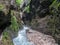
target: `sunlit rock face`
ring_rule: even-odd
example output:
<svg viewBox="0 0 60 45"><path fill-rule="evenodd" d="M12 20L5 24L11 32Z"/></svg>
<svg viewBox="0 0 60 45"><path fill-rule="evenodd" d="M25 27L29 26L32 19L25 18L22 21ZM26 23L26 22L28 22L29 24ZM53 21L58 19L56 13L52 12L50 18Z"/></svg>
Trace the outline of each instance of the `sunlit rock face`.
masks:
<svg viewBox="0 0 60 45"><path fill-rule="evenodd" d="M18 36L15 38L13 40L14 45L34 45L28 41L26 33L27 29L29 29L29 28L24 26L22 30L18 32Z"/></svg>

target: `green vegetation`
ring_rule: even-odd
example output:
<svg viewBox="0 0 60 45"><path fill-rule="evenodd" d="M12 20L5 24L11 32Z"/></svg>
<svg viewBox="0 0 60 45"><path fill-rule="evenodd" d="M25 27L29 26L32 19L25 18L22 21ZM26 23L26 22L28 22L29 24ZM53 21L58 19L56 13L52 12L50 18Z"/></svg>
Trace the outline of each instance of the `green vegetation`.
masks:
<svg viewBox="0 0 60 45"><path fill-rule="evenodd" d="M19 28L16 17L13 15L12 14L11 21L11 29L15 31L18 31Z"/></svg>
<svg viewBox="0 0 60 45"><path fill-rule="evenodd" d="M19 7L22 2L23 4L23 0L16 0L16 3Z"/></svg>
<svg viewBox="0 0 60 45"><path fill-rule="evenodd" d="M3 35L2 41L3 45L13 45L13 43L11 39L10 35L6 30L5 32L4 30Z"/></svg>
<svg viewBox="0 0 60 45"><path fill-rule="evenodd" d="M29 4L26 8L25 6L24 12L25 12L29 13L30 11L30 9Z"/></svg>
<svg viewBox="0 0 60 45"><path fill-rule="evenodd" d="M0 9L1 11L4 7L1 3L0 5Z"/></svg>
<svg viewBox="0 0 60 45"><path fill-rule="evenodd" d="M51 9L52 7L56 9L57 11L59 6L60 6L60 2L59 2L56 0L54 0L52 4L50 6Z"/></svg>

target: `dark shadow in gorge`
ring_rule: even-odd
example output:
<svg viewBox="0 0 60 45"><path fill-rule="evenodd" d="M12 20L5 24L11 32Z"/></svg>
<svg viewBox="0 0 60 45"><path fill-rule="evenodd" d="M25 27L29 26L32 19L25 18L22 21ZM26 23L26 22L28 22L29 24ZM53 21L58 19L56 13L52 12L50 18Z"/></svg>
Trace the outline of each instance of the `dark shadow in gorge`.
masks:
<svg viewBox="0 0 60 45"><path fill-rule="evenodd" d="M0 35L1 35L5 28L9 26L11 23L11 11L9 9L9 12L6 16L5 13L2 11L0 11Z"/></svg>

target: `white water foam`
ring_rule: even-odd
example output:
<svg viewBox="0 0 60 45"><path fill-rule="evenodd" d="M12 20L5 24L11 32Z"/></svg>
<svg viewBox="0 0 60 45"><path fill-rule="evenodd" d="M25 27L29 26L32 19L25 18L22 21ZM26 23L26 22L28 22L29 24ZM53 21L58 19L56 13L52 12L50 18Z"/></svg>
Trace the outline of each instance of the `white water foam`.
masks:
<svg viewBox="0 0 60 45"><path fill-rule="evenodd" d="M24 25L22 30L18 32L18 36L15 38L13 40L14 45L34 45L32 43L28 41L26 33L26 30L30 28L27 27L25 26Z"/></svg>

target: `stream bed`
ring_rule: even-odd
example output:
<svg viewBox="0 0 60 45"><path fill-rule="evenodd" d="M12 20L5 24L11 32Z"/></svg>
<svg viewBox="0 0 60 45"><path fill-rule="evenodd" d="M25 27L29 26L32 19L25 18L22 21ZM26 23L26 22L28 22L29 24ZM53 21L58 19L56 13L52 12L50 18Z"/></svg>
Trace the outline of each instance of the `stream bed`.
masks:
<svg viewBox="0 0 60 45"><path fill-rule="evenodd" d="M18 32L18 36L13 39L13 41L14 45L33 45L33 43L31 41L30 43L27 37L27 33L26 35L28 28L29 30L29 27L23 26L23 29L19 31Z"/></svg>

